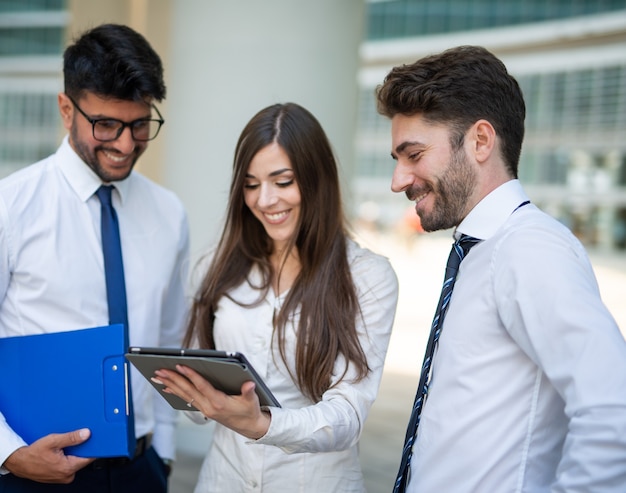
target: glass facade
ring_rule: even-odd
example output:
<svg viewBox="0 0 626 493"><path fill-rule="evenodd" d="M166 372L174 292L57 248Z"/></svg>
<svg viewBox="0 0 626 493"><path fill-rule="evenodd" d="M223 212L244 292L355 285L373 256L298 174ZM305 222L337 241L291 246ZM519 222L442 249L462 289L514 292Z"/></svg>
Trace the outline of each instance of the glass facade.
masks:
<svg viewBox="0 0 626 493"><path fill-rule="evenodd" d="M624 178L626 174L626 64L585 70L532 75L519 78L528 106L525 146L520 163L520 179L534 191L537 201L571 228L582 240L591 245L602 244L622 249L626 247L625 217L626 213L626 184Z"/></svg>
<svg viewBox="0 0 626 493"><path fill-rule="evenodd" d="M561 158L554 159L554 149L568 148L573 152L578 148L593 148L595 154L610 153L615 143L623 145L623 141L626 136L626 64L593 69L549 74L537 74L518 78L527 103L526 144L529 149L523 154L519 172L526 183L567 183L568 162L563 163ZM615 183L620 186L620 169L616 163ZM604 143L598 149L597 143Z"/></svg>
<svg viewBox="0 0 626 493"><path fill-rule="evenodd" d="M569 40L558 40L543 48L532 50L521 41L512 50L527 61L519 75L511 68L523 91L527 107L526 132L518 174L534 202L569 226L582 241L590 246L626 249L626 56L604 58L607 45L611 50L626 43L626 22L621 31L613 29L609 45L595 44L582 37L571 44ZM392 0L368 3L368 43L373 46L377 41L411 37L414 42L422 36L424 45L434 38L428 35L466 30L471 41L471 30L493 28L530 23L546 20L581 20L585 15L611 12L626 16L626 5L623 1L531 1L525 2L474 0L411 1ZM362 77L361 88L355 187L355 194L359 203L375 203L379 211L379 224L384 227L393 226L393 221L402 216L400 207L406 208L404 195L389 194L388 190L394 163L390 156L390 125L387 119L377 114L371 77ZM562 63L563 68L553 67L543 58L551 49L572 62ZM576 63L578 50L594 52L593 62ZM388 66L379 58L375 62L384 73L398 62L391 52ZM423 55L403 53L411 61ZM372 64L364 60L365 70L372 70Z"/></svg>
<svg viewBox="0 0 626 493"><path fill-rule="evenodd" d="M65 0L0 0L0 177L6 176L13 171L39 160L55 151L58 145L60 119L57 107L57 93L62 87L60 70L65 32L68 18Z"/></svg>
<svg viewBox="0 0 626 493"><path fill-rule="evenodd" d="M368 7L367 40L376 40L433 34L447 33L516 25L550 20L554 20L624 9L624 0L402 0L389 0L387 1L370 1Z"/></svg>
<svg viewBox="0 0 626 493"><path fill-rule="evenodd" d="M63 42L63 31L57 27L39 27L27 28L17 27L15 28L4 28L0 29L0 56L18 56L27 55L58 54L61 50Z"/></svg>

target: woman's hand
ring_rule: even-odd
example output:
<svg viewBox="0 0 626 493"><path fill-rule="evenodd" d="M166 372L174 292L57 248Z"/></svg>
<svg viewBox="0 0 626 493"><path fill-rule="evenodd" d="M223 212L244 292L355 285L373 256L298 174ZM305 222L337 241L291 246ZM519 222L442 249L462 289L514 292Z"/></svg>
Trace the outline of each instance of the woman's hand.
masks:
<svg viewBox="0 0 626 493"><path fill-rule="evenodd" d="M255 392L255 384L251 381L245 382L241 388L241 395L229 395L214 388L210 383L194 370L186 366L176 365L177 372L165 369L157 370L152 380L165 386L164 392L176 395L188 403L192 403L204 416L217 422L250 439L258 439L266 434L270 424L271 416L269 412L261 410L258 397Z"/></svg>

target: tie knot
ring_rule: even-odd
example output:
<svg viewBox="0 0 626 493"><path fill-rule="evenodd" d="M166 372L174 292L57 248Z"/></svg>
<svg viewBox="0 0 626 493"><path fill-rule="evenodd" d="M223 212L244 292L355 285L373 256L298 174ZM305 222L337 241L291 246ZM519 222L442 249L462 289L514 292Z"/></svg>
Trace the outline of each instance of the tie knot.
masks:
<svg viewBox="0 0 626 493"><path fill-rule="evenodd" d="M112 202L112 194L113 186L108 185L103 185L96 191L96 195L97 195L102 205L111 206Z"/></svg>
<svg viewBox="0 0 626 493"><path fill-rule="evenodd" d="M460 264L471 248L482 240L463 234L459 239L455 241L451 249L446 268L446 279L453 278L455 277Z"/></svg>
<svg viewBox="0 0 626 493"><path fill-rule="evenodd" d="M463 252L462 259L468 253L471 248L482 240L475 238L468 235L462 234L460 238L456 242L457 245L459 245Z"/></svg>

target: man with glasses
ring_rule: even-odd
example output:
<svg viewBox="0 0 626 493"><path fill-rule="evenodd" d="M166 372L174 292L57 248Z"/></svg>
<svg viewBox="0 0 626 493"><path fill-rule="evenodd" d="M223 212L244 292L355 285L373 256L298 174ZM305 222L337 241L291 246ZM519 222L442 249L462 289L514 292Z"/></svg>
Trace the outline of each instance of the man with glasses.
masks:
<svg viewBox="0 0 626 493"><path fill-rule="evenodd" d="M86 32L64 52L64 91L57 98L63 124L68 133L55 154L0 181L0 338L109 325L111 318L111 292L105 244L105 206L110 211L119 233L123 271L121 292L125 290L124 309L130 344L138 346L180 346L187 310L184 292L189 242L187 219L182 204L175 195L133 171L134 165L165 122L155 104L166 96L161 59L142 36L126 26L105 24ZM90 432L84 429L49 435L27 444L0 415L0 492L76 492L155 493L167 491L167 477L174 454L175 411L151 389L148 382L133 371L131 382L136 448L131 458L89 459L64 454L64 448L88 440ZM41 402L41 414L55 412L53 403ZM80 400L82 389L77 388L75 396L59 395L59 400ZM54 368L47 384L54 385Z"/></svg>

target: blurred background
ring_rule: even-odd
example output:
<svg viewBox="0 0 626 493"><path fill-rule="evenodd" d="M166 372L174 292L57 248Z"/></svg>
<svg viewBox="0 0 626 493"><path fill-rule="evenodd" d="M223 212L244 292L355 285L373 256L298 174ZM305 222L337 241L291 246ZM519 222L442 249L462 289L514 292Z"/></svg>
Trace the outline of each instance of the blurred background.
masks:
<svg viewBox="0 0 626 493"><path fill-rule="evenodd" d="M389 156L389 123L376 113L373 91L391 67L458 44L481 44L501 57L523 88L528 107L527 134L520 167L521 178L533 201L564 222L589 246L620 250L626 249L626 0L315 0L176 0L0 0L0 177L54 152L62 135L55 95L62 90L61 54L68 41L83 30L103 22L125 22L144 34L163 58L169 97L160 105L167 124L139 164L140 171L177 192L189 210L194 252L199 252L215 239L221 224L236 139L248 119L259 109L275 102L296 101L313 111L328 133L342 165L345 201L352 218L382 229L420 226L402 222L408 204L403 196L388 193L393 163Z"/></svg>
<svg viewBox="0 0 626 493"><path fill-rule="evenodd" d="M405 196L391 194L390 123L376 113L374 91L391 67L460 44L481 44L498 55L521 84L527 103L526 135L519 175L532 201L570 227L590 251L603 297L624 331L626 317L623 291L626 281L626 0L215 0L0 0L0 178L55 151L63 135L55 97L62 88L62 53L66 44L83 30L104 22L126 23L145 35L163 59L168 95L159 108L167 122L138 165L139 171L176 192L189 210L193 253L196 258L219 235L226 204L234 147L240 131L252 115L267 105L294 100L313 112L326 130L340 161L346 208L360 242L389 257L400 277L401 295L380 395L367 422L361 452L369 492L388 491L397 467L405 425L450 242L449 232L424 235ZM192 491L199 463L210 438L210 426L204 434L181 420L179 458L172 480L173 493Z"/></svg>

